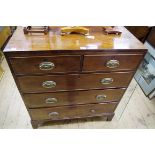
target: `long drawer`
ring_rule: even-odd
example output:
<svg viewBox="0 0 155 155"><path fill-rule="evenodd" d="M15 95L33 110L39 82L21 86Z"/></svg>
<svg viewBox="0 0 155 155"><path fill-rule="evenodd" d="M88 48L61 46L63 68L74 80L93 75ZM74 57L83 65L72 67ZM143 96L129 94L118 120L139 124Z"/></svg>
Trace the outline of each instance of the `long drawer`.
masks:
<svg viewBox="0 0 155 155"><path fill-rule="evenodd" d="M15 74L38 74L55 73L72 72L76 72L80 71L80 56L71 56L68 55L64 56L50 56L32 57L14 57L10 58L10 61Z"/></svg>
<svg viewBox="0 0 155 155"><path fill-rule="evenodd" d="M19 86L22 92L24 93L28 93L33 92L33 93L44 92L52 92L62 90L73 90L92 89L97 89L121 87L127 87L133 75L133 72L122 72L118 73L110 73L86 74L78 74L60 75L62 76L57 75L53 75L35 76L22 76L17 78L19 83Z"/></svg>
<svg viewBox="0 0 155 155"><path fill-rule="evenodd" d="M139 62L142 60L143 56L144 55L140 55L130 54L126 55L122 54L117 54L119 55L88 55L84 56L84 60L83 71L114 71L131 70L135 70L138 66Z"/></svg>
<svg viewBox="0 0 155 155"><path fill-rule="evenodd" d="M117 105L116 103L110 103L108 104L91 104L83 105L69 106L59 107L47 108L31 109L29 110L32 120L42 120L46 119L55 120L69 119L76 118L91 117L96 116L100 116L108 114L113 113Z"/></svg>
<svg viewBox="0 0 155 155"><path fill-rule="evenodd" d="M65 92L53 93L35 94L23 94L25 102L29 108L48 107L56 106L69 105L82 104L95 103L108 102L115 101L119 101L124 93L125 89L108 89L104 90L99 90L81 91Z"/></svg>

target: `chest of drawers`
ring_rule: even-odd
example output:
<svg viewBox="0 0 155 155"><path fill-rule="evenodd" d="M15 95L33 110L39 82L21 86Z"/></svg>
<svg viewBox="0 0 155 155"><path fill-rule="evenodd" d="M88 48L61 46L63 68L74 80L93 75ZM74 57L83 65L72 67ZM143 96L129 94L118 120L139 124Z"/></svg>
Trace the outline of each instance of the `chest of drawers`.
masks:
<svg viewBox="0 0 155 155"><path fill-rule="evenodd" d="M23 35L22 27L18 27L16 31L8 43L4 50L4 53L20 93L31 118L32 125L35 129L40 124L49 121L56 121L70 119L74 119L90 117L104 117L105 120L110 121L114 117L114 112L130 82L138 66L146 53L146 50L140 42L130 33L123 27L118 27L122 32L122 36L108 35L103 35L101 27L88 27L91 33L87 36L73 34L66 36L60 36L60 27L52 27L48 35L32 35L34 34Z"/></svg>

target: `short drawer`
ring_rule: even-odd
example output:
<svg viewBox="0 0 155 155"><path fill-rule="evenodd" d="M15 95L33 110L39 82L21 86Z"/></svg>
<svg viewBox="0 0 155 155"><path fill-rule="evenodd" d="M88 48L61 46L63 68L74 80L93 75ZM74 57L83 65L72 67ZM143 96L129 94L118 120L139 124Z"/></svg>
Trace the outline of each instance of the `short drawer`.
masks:
<svg viewBox="0 0 155 155"><path fill-rule="evenodd" d="M67 105L85 104L92 103L110 102L113 101L119 101L124 93L125 89L108 89L104 90L98 90L82 91L64 92L54 93L36 94L24 94L24 100L27 105L29 108L46 107L58 106Z"/></svg>
<svg viewBox="0 0 155 155"><path fill-rule="evenodd" d="M137 55L129 54L127 55L120 54L116 55L88 55L84 56L84 60L83 71L114 71L131 70L135 70L138 66L143 57L143 55Z"/></svg>
<svg viewBox="0 0 155 155"><path fill-rule="evenodd" d="M10 61L15 74L38 74L55 73L73 72L77 72L80 71L80 56L71 56L67 55L69 56L53 56L31 57L14 57L10 58Z"/></svg>
<svg viewBox="0 0 155 155"><path fill-rule="evenodd" d="M30 109L29 110L32 120L43 120L47 119L52 120L59 120L68 119L79 118L88 117L99 116L103 116L107 114L113 113L117 105L116 103L112 103L106 104L107 103L103 104L89 104L85 105L71 106L58 107L48 108Z"/></svg>
<svg viewBox="0 0 155 155"><path fill-rule="evenodd" d="M112 88L123 87L127 87L130 81L133 76L133 72L122 72L120 73L108 73L88 74L71 74L58 76L54 75L38 76L22 76L17 78L18 80L19 86L22 92L25 93L29 93L34 92L32 93L46 92L50 92L71 90L77 90L96 89Z"/></svg>

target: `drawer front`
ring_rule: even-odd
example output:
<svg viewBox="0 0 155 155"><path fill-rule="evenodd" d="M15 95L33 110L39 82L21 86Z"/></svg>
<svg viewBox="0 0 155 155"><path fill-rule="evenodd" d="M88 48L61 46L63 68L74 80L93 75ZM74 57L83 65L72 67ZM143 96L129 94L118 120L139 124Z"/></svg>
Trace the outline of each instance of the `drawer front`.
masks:
<svg viewBox="0 0 155 155"><path fill-rule="evenodd" d="M25 93L34 92L32 93L45 92L53 92L63 90L74 90L93 89L101 89L108 88L123 87L127 87L130 81L133 76L133 72L123 72L121 73L112 73L92 74L82 74L78 75L78 74L56 76L52 75L44 76L26 76L18 77L19 87L20 87L22 92Z"/></svg>
<svg viewBox="0 0 155 155"><path fill-rule="evenodd" d="M88 104L86 105L70 106L59 107L47 108L31 109L29 110L32 120L42 120L46 119L55 120L69 119L76 118L90 117L97 116L101 116L106 114L113 113L116 107L116 103L111 103L107 104Z"/></svg>
<svg viewBox="0 0 155 155"><path fill-rule="evenodd" d="M84 104L93 103L97 103L115 101L119 101L124 93L125 89L109 89L105 90L97 90L83 91L65 92L54 93L36 94L24 94L24 100L27 105L29 108L46 107L58 106L67 105Z"/></svg>
<svg viewBox="0 0 155 155"><path fill-rule="evenodd" d="M84 62L83 71L113 71L130 70L135 70L138 66L143 57L143 55L124 55L118 54L120 55L107 55L109 56L101 55L95 55L97 56L92 55L84 56Z"/></svg>
<svg viewBox="0 0 155 155"><path fill-rule="evenodd" d="M98 89L112 88L123 87L127 87L131 80L133 76L133 72L121 72L119 73L107 73L91 74L84 74L80 76L80 80L79 84L82 89L91 89L89 88Z"/></svg>
<svg viewBox="0 0 155 155"><path fill-rule="evenodd" d="M78 75L63 75L59 76L51 75L46 75L42 76L26 76L18 77L19 87L20 87L22 92L26 93L31 92L49 92L61 90L74 90L77 86Z"/></svg>
<svg viewBox="0 0 155 155"><path fill-rule="evenodd" d="M54 73L72 72L76 72L80 71L80 56L47 56L49 57L42 56L44 57L20 57L10 58L10 61L12 65L13 69L16 75L17 74L37 74Z"/></svg>

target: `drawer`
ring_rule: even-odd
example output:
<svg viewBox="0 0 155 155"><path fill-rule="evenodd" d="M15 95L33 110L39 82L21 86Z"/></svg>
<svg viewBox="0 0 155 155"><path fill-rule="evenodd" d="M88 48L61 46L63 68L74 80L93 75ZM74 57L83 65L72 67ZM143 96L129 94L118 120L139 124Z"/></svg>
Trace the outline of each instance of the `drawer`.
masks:
<svg viewBox="0 0 155 155"><path fill-rule="evenodd" d="M57 120L69 119L78 118L89 117L98 116L102 116L108 114L113 113L115 109L117 104L115 103L111 103L107 104L89 104L85 105L71 106L58 107L48 108L30 109L29 110L32 120L46 120L44 119Z"/></svg>
<svg viewBox="0 0 155 155"><path fill-rule="evenodd" d="M19 85L20 88L23 93L27 93L31 92L35 93L44 92L53 92L63 90L63 91L68 90L74 90L93 89L99 89L110 88L123 87L127 87L130 81L133 76L133 72L122 72L120 73L113 73L85 74L76 74L60 75L62 76L56 75L35 76L22 76L17 78Z"/></svg>
<svg viewBox="0 0 155 155"><path fill-rule="evenodd" d="M64 92L54 93L36 94L24 94L24 100L25 102L29 108L46 107L58 106L67 105L84 104L93 103L97 103L115 101L119 101L124 93L125 89L108 89L104 90L98 90L82 91Z"/></svg>
<svg viewBox="0 0 155 155"><path fill-rule="evenodd" d="M139 55L129 54L127 55L120 54L116 55L90 55L84 56L84 60L83 71L113 71L130 70L135 70L138 66L143 57L143 55Z"/></svg>
<svg viewBox="0 0 155 155"><path fill-rule="evenodd" d="M80 71L80 56L43 56L41 57L14 57L10 58L10 61L15 74L38 74L55 73L72 72L76 72Z"/></svg>
<svg viewBox="0 0 155 155"><path fill-rule="evenodd" d="M76 74L74 75L53 75L35 76L22 76L17 78L19 85L20 88L22 92L27 93L32 92L36 93L41 92L51 92L61 90L73 90L77 88L77 82L79 78L78 73L76 76Z"/></svg>
<svg viewBox="0 0 155 155"><path fill-rule="evenodd" d="M78 84L79 87L79 84L81 88L84 89L91 89L89 88L97 89L114 88L128 87L129 84L132 78L134 73L132 72L124 72L114 73L110 72L112 73L104 73L88 74L83 74L80 76L80 80Z"/></svg>

